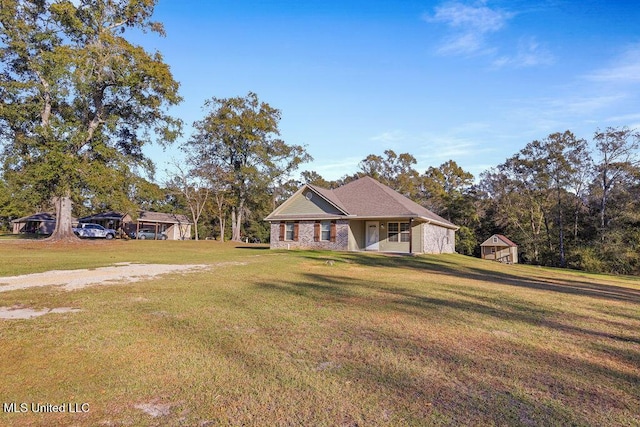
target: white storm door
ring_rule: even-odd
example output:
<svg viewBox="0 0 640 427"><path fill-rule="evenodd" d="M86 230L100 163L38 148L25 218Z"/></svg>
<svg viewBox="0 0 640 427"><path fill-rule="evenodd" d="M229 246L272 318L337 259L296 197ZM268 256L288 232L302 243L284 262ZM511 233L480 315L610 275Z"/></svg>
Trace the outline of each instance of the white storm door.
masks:
<svg viewBox="0 0 640 427"><path fill-rule="evenodd" d="M366 250L376 251L379 250L379 223L376 221L366 221L365 242Z"/></svg>

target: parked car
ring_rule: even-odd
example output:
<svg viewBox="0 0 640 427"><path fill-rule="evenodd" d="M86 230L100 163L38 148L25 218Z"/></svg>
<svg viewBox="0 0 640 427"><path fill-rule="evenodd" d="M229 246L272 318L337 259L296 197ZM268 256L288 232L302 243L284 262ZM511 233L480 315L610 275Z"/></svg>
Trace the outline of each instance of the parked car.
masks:
<svg viewBox="0 0 640 427"><path fill-rule="evenodd" d="M156 233L154 229L140 229L137 233L134 231L129 234L132 239L138 239L143 240L147 239L154 240L154 239L159 240L165 240L169 237L163 232L159 232L156 236Z"/></svg>
<svg viewBox="0 0 640 427"><path fill-rule="evenodd" d="M73 228L73 232L80 238L100 238L111 239L115 238L116 234L116 230L106 228L98 224L88 223L81 223L77 228Z"/></svg>

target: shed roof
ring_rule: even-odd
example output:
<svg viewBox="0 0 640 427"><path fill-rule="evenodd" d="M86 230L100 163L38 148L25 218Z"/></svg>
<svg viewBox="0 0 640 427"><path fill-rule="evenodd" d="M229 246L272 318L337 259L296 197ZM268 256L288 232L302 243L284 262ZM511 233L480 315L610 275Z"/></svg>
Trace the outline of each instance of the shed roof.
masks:
<svg viewBox="0 0 640 427"><path fill-rule="evenodd" d="M493 238L496 237L501 245L497 245L500 246L517 247L517 244L513 242L509 239L503 235L499 234L494 234L482 243L481 246L496 246L496 242L493 242Z"/></svg>

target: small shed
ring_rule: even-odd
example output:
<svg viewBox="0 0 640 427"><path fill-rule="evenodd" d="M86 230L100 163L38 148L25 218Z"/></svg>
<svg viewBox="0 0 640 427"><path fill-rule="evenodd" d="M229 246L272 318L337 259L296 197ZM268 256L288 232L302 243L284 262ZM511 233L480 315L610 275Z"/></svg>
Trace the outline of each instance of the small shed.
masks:
<svg viewBox="0 0 640 427"><path fill-rule="evenodd" d="M481 258L491 260L512 264L513 263L518 263L518 246L504 235L499 234L495 234L481 244Z"/></svg>

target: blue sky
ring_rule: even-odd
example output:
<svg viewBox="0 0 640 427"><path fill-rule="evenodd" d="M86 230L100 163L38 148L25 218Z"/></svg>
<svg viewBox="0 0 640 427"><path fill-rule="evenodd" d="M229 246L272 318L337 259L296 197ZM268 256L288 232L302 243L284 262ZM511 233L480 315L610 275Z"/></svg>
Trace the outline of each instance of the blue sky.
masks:
<svg viewBox="0 0 640 427"><path fill-rule="evenodd" d="M329 180L357 171L358 163L369 154L381 154L387 149L416 156L419 173L451 159L476 176L501 162L532 141L568 129L590 141L596 128L624 125L640 129L640 5L633 1L547 1L289 0L160 0L153 18L164 23L168 37L161 38L148 34L139 40L145 48L162 52L180 86L184 102L171 111L186 122L184 140L190 136L192 123L202 118L205 99L244 96L250 91L282 112L281 136L287 143L304 145L315 160L300 170L315 170ZM176 148L163 151L156 147L147 151L157 164L159 181L171 158L181 157Z"/></svg>

